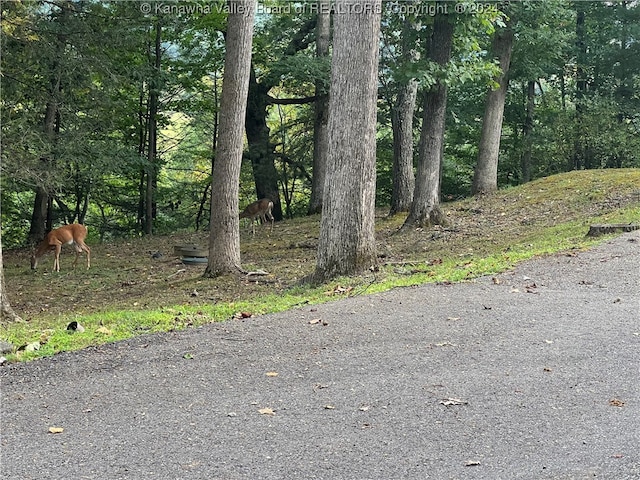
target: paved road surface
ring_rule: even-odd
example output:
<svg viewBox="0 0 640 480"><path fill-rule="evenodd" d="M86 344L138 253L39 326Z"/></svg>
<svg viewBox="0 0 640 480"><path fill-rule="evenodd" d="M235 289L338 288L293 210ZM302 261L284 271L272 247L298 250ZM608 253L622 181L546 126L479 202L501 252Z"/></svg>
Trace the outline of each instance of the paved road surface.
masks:
<svg viewBox="0 0 640 480"><path fill-rule="evenodd" d="M545 258L523 264L514 271L472 283L408 288L242 321L232 321L182 332L155 335L0 369L2 392L1 479L420 479L640 479L640 233L636 232L618 237L589 252ZM50 427L64 427L62 434L47 433Z"/></svg>

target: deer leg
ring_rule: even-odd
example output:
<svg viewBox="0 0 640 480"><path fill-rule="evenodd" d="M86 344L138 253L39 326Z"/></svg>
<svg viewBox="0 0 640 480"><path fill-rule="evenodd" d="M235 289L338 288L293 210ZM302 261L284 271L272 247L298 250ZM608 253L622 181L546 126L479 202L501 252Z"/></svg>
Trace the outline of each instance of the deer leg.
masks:
<svg viewBox="0 0 640 480"><path fill-rule="evenodd" d="M55 247L54 269L54 271L58 272L60 271L60 267L59 260L61 249L61 244L56 244Z"/></svg>
<svg viewBox="0 0 640 480"><path fill-rule="evenodd" d="M87 255L87 269L91 268L90 267L90 248L85 244L84 244L81 246L84 251L85 249L85 251Z"/></svg>

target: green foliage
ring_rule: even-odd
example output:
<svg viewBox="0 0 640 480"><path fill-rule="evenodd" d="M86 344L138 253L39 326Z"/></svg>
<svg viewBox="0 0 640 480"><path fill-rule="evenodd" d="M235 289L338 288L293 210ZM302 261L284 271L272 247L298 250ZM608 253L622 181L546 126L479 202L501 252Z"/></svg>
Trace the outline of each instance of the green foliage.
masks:
<svg viewBox="0 0 640 480"><path fill-rule="evenodd" d="M141 175L153 168L158 172L156 221L158 232L195 227L204 228L208 221L208 191L224 55L225 3L171 2L145 15L138 2L93 2L3 2L2 7L2 123L1 127L3 240L8 247L23 244L28 232L36 187L45 188L53 197L54 224L75 220L88 198L87 223L103 238L136 235L141 227ZM500 185L511 185L522 181L521 162L526 151L531 153L533 179L570 169L640 166L640 94L640 8L636 2L566 2L551 0L514 2L500 11L496 5L462 1L454 13L451 3L426 1L385 4L382 22L380 73L381 94L378 142L378 204L388 204L391 181L391 153L389 107L395 100L395 87L413 77L420 80L422 92L440 78L450 86L442 188L444 198L457 198L468 193L475 161L485 95L498 71L495 63L487 58L493 30L509 21L516 33L499 168ZM285 9L281 1L266 2L255 27L253 64L258 83L275 99L313 97L316 85L327 89L330 76L330 58L315 58L315 19L311 9ZM282 195L289 215L304 213L311 185L313 142L313 104L269 106L268 120ZM444 5L455 27L453 59L444 69L426 61L434 11ZM152 86L160 90L158 162L150 166L147 159L147 97ZM522 87L529 81L536 81L534 123L529 138L523 138L526 100ZM154 71L149 50L158 21L163 31L161 69ZM251 165L242 165L241 204L255 198ZM60 109L53 134L43 126L47 105ZM584 12L584 31L580 40L575 28L578 11ZM578 92L579 81L585 81L584 91ZM416 143L421 127L416 121Z"/></svg>

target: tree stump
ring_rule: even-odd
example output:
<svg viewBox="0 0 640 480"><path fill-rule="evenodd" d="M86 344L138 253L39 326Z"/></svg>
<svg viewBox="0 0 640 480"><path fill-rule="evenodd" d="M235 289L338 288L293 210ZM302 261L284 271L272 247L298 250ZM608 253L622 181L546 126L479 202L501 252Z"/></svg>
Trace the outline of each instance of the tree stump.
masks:
<svg viewBox="0 0 640 480"><path fill-rule="evenodd" d="M590 226L587 236L592 237L600 236L601 235L619 232L629 232L640 229L640 225L634 224L595 224Z"/></svg>

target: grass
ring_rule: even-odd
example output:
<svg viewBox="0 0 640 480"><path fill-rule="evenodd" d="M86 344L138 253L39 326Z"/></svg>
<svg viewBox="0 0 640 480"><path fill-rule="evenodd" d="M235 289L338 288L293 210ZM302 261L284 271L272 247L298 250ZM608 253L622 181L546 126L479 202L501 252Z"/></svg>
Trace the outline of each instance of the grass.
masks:
<svg viewBox="0 0 640 480"><path fill-rule="evenodd" d="M320 217L299 218L277 223L270 238L262 228L253 238L245 227L241 235L241 252L244 269L265 270L270 274L255 281L226 277L208 279L202 278L203 266L185 266L172 254L174 245L195 243L207 247L207 233L182 233L169 236L156 236L92 245L92 268L71 270L73 256L68 249L61 257L61 273L51 272L52 257L44 257L37 272L30 271L28 250L4 251L5 276L11 304L26 322L0 326L0 336L20 348L6 357L11 361L24 361L150 333L184 329L212 322L282 311L299 306L331 301L344 296L367 294L431 282L460 282L508 270L520 262L537 256L586 249L604 240L585 237L589 225L595 223L627 223L640 221L640 169L571 172L546 178L479 198L471 198L443 205L452 225L448 228L418 229L403 235L395 234L404 220L403 216L387 217L384 209L377 212L376 225L380 269L357 277L341 278L320 287L299 286L297 281L313 271ZM71 333L65 329L72 320L84 326L84 332ZM163 252L161 259L153 259L150 252Z"/></svg>

